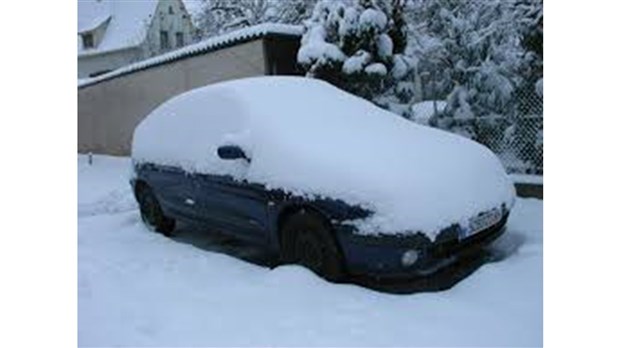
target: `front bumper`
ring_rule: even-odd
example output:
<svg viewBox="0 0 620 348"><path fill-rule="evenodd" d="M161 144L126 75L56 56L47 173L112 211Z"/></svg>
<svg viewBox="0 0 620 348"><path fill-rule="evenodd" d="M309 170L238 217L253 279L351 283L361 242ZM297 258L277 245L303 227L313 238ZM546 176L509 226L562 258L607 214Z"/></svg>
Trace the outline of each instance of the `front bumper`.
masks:
<svg viewBox="0 0 620 348"><path fill-rule="evenodd" d="M354 275L362 275L382 279L399 279L431 275L455 263L460 259L478 251L504 233L509 213L505 212L500 221L488 228L468 237L460 239L456 225L446 229L440 233L434 241L420 233L406 236L390 235L368 236L356 234L351 226L338 226L337 233L349 274ZM412 266L404 266L401 261L403 253L413 249L418 251L418 259Z"/></svg>

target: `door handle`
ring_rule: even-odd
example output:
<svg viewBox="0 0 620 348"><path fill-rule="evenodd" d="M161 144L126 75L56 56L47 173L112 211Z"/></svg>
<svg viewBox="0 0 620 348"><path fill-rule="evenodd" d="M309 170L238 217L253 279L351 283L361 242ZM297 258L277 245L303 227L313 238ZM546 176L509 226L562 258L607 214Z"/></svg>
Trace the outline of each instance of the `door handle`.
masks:
<svg viewBox="0 0 620 348"><path fill-rule="evenodd" d="M193 199L187 198L186 197L185 202L188 205L195 205L195 201Z"/></svg>

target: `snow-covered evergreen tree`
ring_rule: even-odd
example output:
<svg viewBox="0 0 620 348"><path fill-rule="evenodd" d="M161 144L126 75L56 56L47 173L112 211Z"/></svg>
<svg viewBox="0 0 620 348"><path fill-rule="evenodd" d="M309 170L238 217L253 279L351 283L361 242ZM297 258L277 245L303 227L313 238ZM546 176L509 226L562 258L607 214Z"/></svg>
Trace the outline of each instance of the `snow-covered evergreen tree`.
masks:
<svg viewBox="0 0 620 348"><path fill-rule="evenodd" d="M480 121L481 117L491 121L497 115L508 116L514 113L515 105L515 93L518 87L523 84L523 67L527 64L526 53L521 44L519 28L520 14L516 9L519 0L458 1L451 0L436 0L432 1L412 1L408 14L417 24L410 33L412 49L420 59L419 70L429 77L423 87L425 99L445 99L449 102L444 114L449 118L445 120L436 120L438 125L467 135L485 143L493 143L497 139L482 139L486 135L494 132L480 132L478 128L490 126ZM542 6L542 2L535 0L526 0L533 6Z"/></svg>
<svg viewBox="0 0 620 348"><path fill-rule="evenodd" d="M237 29L267 22L294 24L301 24L302 21L310 16L313 7L317 0L202 0L201 11L197 14L199 26L205 38L225 33Z"/></svg>
<svg viewBox="0 0 620 348"><path fill-rule="evenodd" d="M314 7L318 0L275 0L274 7L274 17L277 22L289 24L302 24L304 20L308 19L311 15Z"/></svg>
<svg viewBox="0 0 620 348"><path fill-rule="evenodd" d="M415 60L405 54L406 44L406 31L403 13L404 0L322 0L317 3L309 20L305 22L306 29L298 55L298 61L305 69L308 76L324 79L352 93L373 101L388 108L394 101L411 99L412 89L410 80Z"/></svg>
<svg viewBox="0 0 620 348"><path fill-rule="evenodd" d="M204 37L208 37L225 33L226 32L244 27L258 24L264 22L271 15L272 7L271 0L202 0L202 10L197 15L200 28L203 32Z"/></svg>
<svg viewBox="0 0 620 348"><path fill-rule="evenodd" d="M514 5L515 21L520 38L521 45L526 52L525 61L521 74L528 82L532 82L538 94L542 97L543 59L543 15L542 2L538 0L516 0Z"/></svg>

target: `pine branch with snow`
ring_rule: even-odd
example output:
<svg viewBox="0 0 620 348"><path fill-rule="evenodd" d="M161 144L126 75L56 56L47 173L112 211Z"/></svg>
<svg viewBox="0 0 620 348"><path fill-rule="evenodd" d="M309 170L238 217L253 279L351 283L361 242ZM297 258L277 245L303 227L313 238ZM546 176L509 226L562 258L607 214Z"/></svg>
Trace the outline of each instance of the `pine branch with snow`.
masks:
<svg viewBox="0 0 620 348"><path fill-rule="evenodd" d="M479 128L488 126L480 118L497 115L512 117L518 106L517 92L532 79L530 70L535 69L535 55L523 45L525 34L541 18L542 4L541 0L507 0L468 1L436 0L432 1L411 1L406 9L408 18L417 25L410 25L409 47L419 59L419 73L427 77L421 86L424 99L444 99L449 103L443 116L452 120L438 120L436 124L449 129L462 128L458 131L480 141L482 135Z"/></svg>
<svg viewBox="0 0 620 348"><path fill-rule="evenodd" d="M404 85L399 83L411 79L416 60L405 55L406 31L402 8L406 2L399 0L383 1L369 0L322 0L317 3L310 18L304 23L306 28L298 55L298 61L305 70L308 76L326 80L352 93L389 108L391 103L411 99L412 88L405 91ZM395 13L399 16L396 21L393 16Z"/></svg>
<svg viewBox="0 0 620 348"><path fill-rule="evenodd" d="M233 30L268 22L290 24L301 24L302 20L310 16L310 12L317 0L206 0L202 0L201 10L197 14L199 26L202 32L204 38L222 34Z"/></svg>

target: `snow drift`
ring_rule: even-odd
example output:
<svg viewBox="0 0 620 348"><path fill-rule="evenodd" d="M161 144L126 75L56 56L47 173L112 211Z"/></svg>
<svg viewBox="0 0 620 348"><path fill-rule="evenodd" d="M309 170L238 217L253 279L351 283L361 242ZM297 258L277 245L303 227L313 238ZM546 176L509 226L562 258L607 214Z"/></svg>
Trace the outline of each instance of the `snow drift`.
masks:
<svg viewBox="0 0 620 348"><path fill-rule="evenodd" d="M432 238L442 229L455 223L466 223L471 216L504 205L511 207L514 201L514 187L496 156L488 148L460 136L416 124L377 107L370 103L319 80L294 77L259 77L226 82L197 89L178 96L163 104L142 121L134 133L132 156L134 161L178 166L189 172L224 174L310 197L323 196L341 199L347 203L371 209L375 213L362 221L354 222L362 234L391 234L421 231ZM217 147L231 144L240 145L251 159L250 165L243 160L225 161L217 158Z"/></svg>

